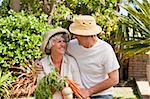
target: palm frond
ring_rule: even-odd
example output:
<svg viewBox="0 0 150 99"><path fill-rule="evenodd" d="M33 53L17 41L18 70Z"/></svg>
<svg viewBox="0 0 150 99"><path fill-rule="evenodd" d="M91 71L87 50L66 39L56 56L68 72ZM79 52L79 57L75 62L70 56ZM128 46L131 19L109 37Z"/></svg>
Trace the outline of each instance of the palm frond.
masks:
<svg viewBox="0 0 150 99"><path fill-rule="evenodd" d="M130 48L126 49L123 51L123 55L124 59L127 59L138 54L145 53L145 51L146 51L150 50L150 46L146 46L148 47L141 45L140 45L135 48Z"/></svg>
<svg viewBox="0 0 150 99"><path fill-rule="evenodd" d="M132 20L141 28L146 31L146 32L150 34L150 22L149 24L150 20L150 15L149 17L150 13L149 9L150 7L150 3L146 0L143 1L143 3L138 2L140 1L135 0L135 1L140 8L141 9L141 13L140 11L138 11L130 6L126 4L126 5L122 7L127 10L131 15L133 18Z"/></svg>

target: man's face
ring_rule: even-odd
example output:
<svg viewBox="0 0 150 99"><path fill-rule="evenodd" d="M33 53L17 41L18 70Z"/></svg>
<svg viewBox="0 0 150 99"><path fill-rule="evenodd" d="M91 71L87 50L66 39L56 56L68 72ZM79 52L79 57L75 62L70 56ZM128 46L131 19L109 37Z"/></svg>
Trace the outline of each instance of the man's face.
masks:
<svg viewBox="0 0 150 99"><path fill-rule="evenodd" d="M74 34L74 38L76 38L77 39L79 43L86 42L87 38L87 36L75 35Z"/></svg>
<svg viewBox="0 0 150 99"><path fill-rule="evenodd" d="M78 41L79 45L81 45L85 47L87 47L91 41L92 39L93 41L93 37L91 36L84 36L78 35L74 35L74 36Z"/></svg>

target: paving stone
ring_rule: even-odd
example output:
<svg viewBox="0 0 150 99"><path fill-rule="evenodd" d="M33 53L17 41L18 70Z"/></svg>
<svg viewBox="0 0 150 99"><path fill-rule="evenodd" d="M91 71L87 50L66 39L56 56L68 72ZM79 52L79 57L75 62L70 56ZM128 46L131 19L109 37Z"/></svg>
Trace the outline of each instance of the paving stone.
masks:
<svg viewBox="0 0 150 99"><path fill-rule="evenodd" d="M121 97L119 98L123 99L137 99L136 96L133 91L132 87L115 87L114 90L114 95L113 96L117 98Z"/></svg>

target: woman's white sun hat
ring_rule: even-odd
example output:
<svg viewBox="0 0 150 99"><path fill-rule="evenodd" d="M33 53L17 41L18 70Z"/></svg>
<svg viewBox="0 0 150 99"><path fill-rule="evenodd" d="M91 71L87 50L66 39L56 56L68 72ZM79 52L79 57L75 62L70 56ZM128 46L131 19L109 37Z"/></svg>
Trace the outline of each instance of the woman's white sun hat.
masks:
<svg viewBox="0 0 150 99"><path fill-rule="evenodd" d="M102 28L98 25L96 23L95 18L89 15L80 15L76 17L75 18L72 24L70 25L69 30L71 33L78 35L86 36L95 35L101 32L102 30Z"/></svg>
<svg viewBox="0 0 150 99"><path fill-rule="evenodd" d="M52 36L56 35L57 34L66 33L67 35L67 39L70 39L70 35L68 34L70 34L68 30L63 28L59 28L61 27L54 29L53 29L49 31L44 34L43 41L41 45L41 51L44 53L48 52L46 51L46 47L48 43ZM48 48L48 50L49 50L49 49Z"/></svg>

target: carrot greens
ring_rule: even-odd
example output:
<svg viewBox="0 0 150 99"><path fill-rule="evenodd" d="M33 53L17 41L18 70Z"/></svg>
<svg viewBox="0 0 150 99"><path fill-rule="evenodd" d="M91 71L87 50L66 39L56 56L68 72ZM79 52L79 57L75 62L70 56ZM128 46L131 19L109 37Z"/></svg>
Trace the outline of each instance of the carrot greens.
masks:
<svg viewBox="0 0 150 99"><path fill-rule="evenodd" d="M60 76L58 70L54 69L49 73L49 74L44 76L39 82L36 89L35 94L36 99L50 99L54 98L51 96L55 93L54 92L58 91L62 91L63 89L66 85L67 78L65 75L64 77Z"/></svg>

